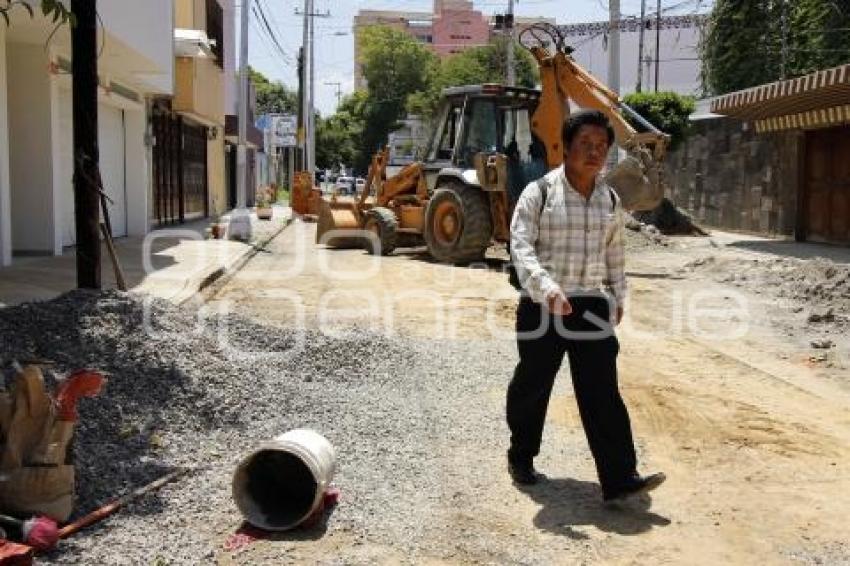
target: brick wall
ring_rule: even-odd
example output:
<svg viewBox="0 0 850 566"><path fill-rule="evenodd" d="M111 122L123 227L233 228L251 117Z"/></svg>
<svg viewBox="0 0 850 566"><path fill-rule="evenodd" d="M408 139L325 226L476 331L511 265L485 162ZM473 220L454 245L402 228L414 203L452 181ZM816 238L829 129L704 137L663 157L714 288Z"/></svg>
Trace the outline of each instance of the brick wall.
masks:
<svg viewBox="0 0 850 566"><path fill-rule="evenodd" d="M800 132L792 131L769 134L758 134L744 123L728 118L712 118L694 122L694 131L682 145L668 155L668 177L674 202L694 216L701 224L710 227L770 235L794 235L799 174Z"/></svg>

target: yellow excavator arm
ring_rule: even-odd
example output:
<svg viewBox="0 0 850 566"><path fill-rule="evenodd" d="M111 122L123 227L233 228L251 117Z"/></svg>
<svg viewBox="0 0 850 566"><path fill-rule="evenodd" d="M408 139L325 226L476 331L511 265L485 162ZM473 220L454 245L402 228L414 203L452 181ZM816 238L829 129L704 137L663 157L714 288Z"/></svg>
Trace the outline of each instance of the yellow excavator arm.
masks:
<svg viewBox="0 0 850 566"><path fill-rule="evenodd" d="M580 66L571 56L571 52L557 28L543 24L530 28L531 35L539 39L535 32L541 32L549 39L548 44L556 43L554 52L539 45L528 47L537 62L540 74L541 94L538 105L532 117L532 131L546 147L547 164L550 169L559 166L563 159L561 132L562 125L569 115L571 102L579 107L599 110L608 116L614 130L617 145L627 152L627 158L610 172L606 180L616 189L626 210L648 210L656 207L664 197L663 161L669 138L631 109L612 91ZM630 116L647 131L638 133L625 116Z"/></svg>

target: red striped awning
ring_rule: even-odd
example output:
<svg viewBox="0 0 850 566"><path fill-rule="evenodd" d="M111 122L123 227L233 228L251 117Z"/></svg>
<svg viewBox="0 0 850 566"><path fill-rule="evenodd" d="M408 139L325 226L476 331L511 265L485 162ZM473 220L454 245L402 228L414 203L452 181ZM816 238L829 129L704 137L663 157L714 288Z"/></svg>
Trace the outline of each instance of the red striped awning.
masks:
<svg viewBox="0 0 850 566"><path fill-rule="evenodd" d="M810 129L850 123L850 63L840 66L815 72L798 78L774 82L727 94L714 99L711 104L711 112L755 123L757 131L773 131L787 129Z"/></svg>

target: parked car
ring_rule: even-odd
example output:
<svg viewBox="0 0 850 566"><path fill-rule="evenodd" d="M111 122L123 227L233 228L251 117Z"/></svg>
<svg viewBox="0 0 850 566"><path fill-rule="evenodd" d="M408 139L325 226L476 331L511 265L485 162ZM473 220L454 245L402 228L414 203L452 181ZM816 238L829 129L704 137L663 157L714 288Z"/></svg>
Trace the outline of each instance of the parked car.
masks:
<svg viewBox="0 0 850 566"><path fill-rule="evenodd" d="M356 188L356 193L359 194L364 189L365 185L365 179L361 177L357 177L355 182Z"/></svg>
<svg viewBox="0 0 850 566"><path fill-rule="evenodd" d="M355 188L355 180L353 177L339 176L334 185L334 191L341 195L350 195L354 194Z"/></svg>

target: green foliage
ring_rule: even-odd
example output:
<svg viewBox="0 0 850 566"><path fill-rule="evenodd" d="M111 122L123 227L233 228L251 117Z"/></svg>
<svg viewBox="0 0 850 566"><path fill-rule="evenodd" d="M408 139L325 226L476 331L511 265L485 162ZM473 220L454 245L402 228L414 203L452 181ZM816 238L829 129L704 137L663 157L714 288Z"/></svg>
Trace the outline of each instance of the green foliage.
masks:
<svg viewBox="0 0 850 566"><path fill-rule="evenodd" d="M75 19L69 8L58 0L41 0L41 11L43 15L52 19L54 24L58 26L66 23L75 24ZM9 12L16 7L26 10L29 13L30 17L34 17L34 12L32 6L25 1L21 0L0 0L0 15L5 21L8 27L10 24Z"/></svg>
<svg viewBox="0 0 850 566"><path fill-rule="evenodd" d="M316 162L318 167L322 169L335 169L340 163L349 166L355 164L362 164L364 159L368 162L369 156L364 150L361 140L365 126L367 101L368 95L361 90L343 98L335 114L327 118L319 117L317 121L316 142Z"/></svg>
<svg viewBox="0 0 850 566"><path fill-rule="evenodd" d="M634 93L624 97L624 102L651 123L665 133L671 136L670 150L675 149L684 139L688 135L689 125L688 117L695 111L695 103L693 98L679 95L673 92L660 92L656 93ZM639 129L638 124L630 120L635 127Z"/></svg>
<svg viewBox="0 0 850 566"><path fill-rule="evenodd" d="M426 46L402 31L382 26L372 26L363 29L357 39L362 56L363 74L368 84L366 97L362 107L363 128L358 142L362 148L353 164L359 172L367 169L371 155L387 143L389 133L398 128L399 122L406 114L411 96L428 90L434 79L440 61Z"/></svg>
<svg viewBox="0 0 850 566"><path fill-rule="evenodd" d="M432 116L439 101L441 91L447 87L489 83L505 83L507 63L506 39L501 38L490 45L471 48L446 59L439 65L433 81L427 90L417 94L408 100L408 109L410 113L425 116ZM533 88L538 81L537 66L529 52L517 45L515 51L515 70L516 82L518 86Z"/></svg>
<svg viewBox="0 0 850 566"><path fill-rule="evenodd" d="M774 81L783 78L783 57L785 77L789 78L848 62L850 58L850 44L847 40L846 28L850 26L850 4L845 0L717 0L711 15L708 29L701 46L703 65L703 87L710 94L720 94Z"/></svg>
<svg viewBox="0 0 850 566"><path fill-rule="evenodd" d="M278 81L272 82L260 72L249 67L250 78L255 87L257 96L257 101L256 110L258 115L276 113L293 113L297 111L298 103L297 94Z"/></svg>

